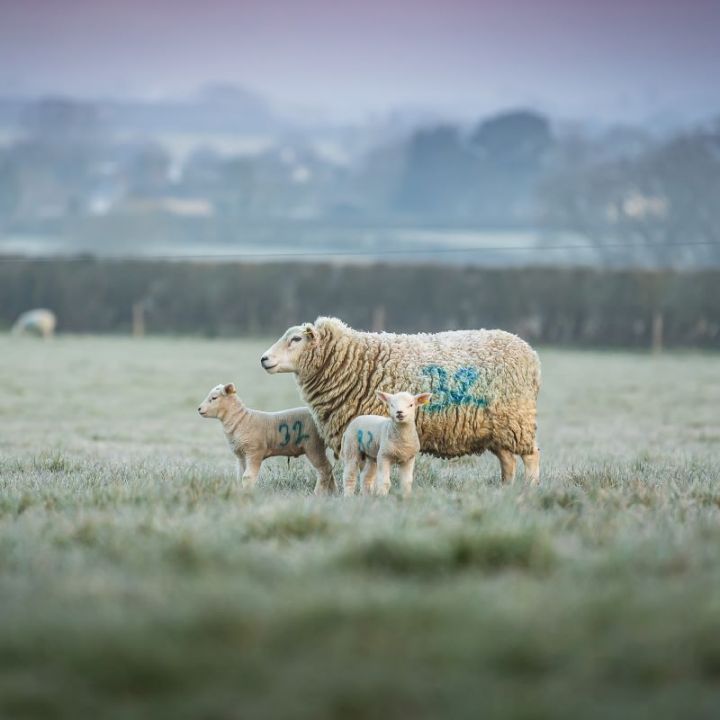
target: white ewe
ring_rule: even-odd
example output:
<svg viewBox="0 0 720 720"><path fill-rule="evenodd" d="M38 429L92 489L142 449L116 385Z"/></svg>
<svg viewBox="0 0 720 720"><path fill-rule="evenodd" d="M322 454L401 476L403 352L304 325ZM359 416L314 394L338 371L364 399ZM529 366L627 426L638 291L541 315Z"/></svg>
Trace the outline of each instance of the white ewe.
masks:
<svg viewBox="0 0 720 720"><path fill-rule="evenodd" d="M536 444L536 410L540 381L540 364L537 354L519 337L500 330L464 330L427 334L375 333L356 331L337 319L321 317L314 322L290 328L261 358L262 367L269 373L293 372L302 397L310 408L325 442L338 455L344 430L355 416L381 413L383 408L374 391L382 388L393 391L432 392L433 399L417 422L421 451L441 457L453 457L492 451L500 460L503 482L514 479L517 454L524 460L526 478L535 484L539 478L539 450Z"/></svg>
<svg viewBox="0 0 720 720"><path fill-rule="evenodd" d="M12 333L16 335L27 334L39 335L44 338L48 338L53 335L56 325L56 317L54 313L47 309L39 308L22 313L17 319L12 328Z"/></svg>

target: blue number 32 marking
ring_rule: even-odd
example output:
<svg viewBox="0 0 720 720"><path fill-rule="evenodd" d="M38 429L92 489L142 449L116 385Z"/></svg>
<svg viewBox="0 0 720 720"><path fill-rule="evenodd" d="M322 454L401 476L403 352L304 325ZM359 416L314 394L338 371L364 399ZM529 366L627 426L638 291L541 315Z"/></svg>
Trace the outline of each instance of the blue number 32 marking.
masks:
<svg viewBox="0 0 720 720"><path fill-rule="evenodd" d="M310 438L309 434L303 432L303 425L302 421L295 421L292 426L293 431L295 431L295 440L294 444L297 446L301 445L303 441ZM282 423L278 426L278 430L283 436L283 440L279 445L280 448L287 446L291 440L291 436L290 429L287 423Z"/></svg>
<svg viewBox="0 0 720 720"><path fill-rule="evenodd" d="M433 365L422 368L422 373L430 378L431 390L433 394L432 402L426 406L425 411L430 413L442 411L451 406L465 406L486 407L488 403L487 397L474 395L470 392L480 375L479 371L473 367L461 367L450 377L448 371L442 367Z"/></svg>

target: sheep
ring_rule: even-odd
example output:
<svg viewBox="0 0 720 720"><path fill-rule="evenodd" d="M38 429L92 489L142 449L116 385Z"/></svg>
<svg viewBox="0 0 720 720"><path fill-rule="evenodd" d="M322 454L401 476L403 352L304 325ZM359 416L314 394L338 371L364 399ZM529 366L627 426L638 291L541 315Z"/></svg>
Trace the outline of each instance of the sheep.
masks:
<svg viewBox="0 0 720 720"><path fill-rule="evenodd" d="M326 455L325 445L319 434L309 410L303 407L275 412L264 412L247 408L239 397L233 383L218 385L212 388L198 410L202 417L220 419L230 447L237 458L237 477L244 490L250 490L254 488L263 459L274 456L297 457L305 454L316 470L317 478L314 494L333 493L336 489L331 466Z"/></svg>
<svg viewBox="0 0 720 720"><path fill-rule="evenodd" d="M40 308L24 312L17 319L12 328L12 334L16 335L27 334L34 334L45 338L53 336L56 325L56 317L54 313L47 309Z"/></svg>
<svg viewBox="0 0 720 720"><path fill-rule="evenodd" d="M417 423L422 452L446 458L491 451L499 458L503 483L514 480L517 454L523 459L526 479L535 485L539 480L539 450L536 444L536 407L540 384L540 364L537 354L519 337L501 330L464 330L425 334L368 333L354 330L336 318L320 317L315 322L291 327L261 356L261 365L269 373L293 373L301 395L309 406L322 436L337 458L343 433L352 419L358 415L379 414L383 407L374 392L381 387L395 391L402 389L413 393L432 392L434 400L426 406Z"/></svg>
<svg viewBox="0 0 720 720"><path fill-rule="evenodd" d="M343 434L341 451L344 467L343 477L344 493L348 497L354 494L358 470L364 461L361 477L364 493L370 493L377 473L379 473L375 490L377 495L387 495L390 488L390 467L392 463L398 464L400 469L400 483L402 495L407 498L411 493L415 460L420 448L420 443L415 425L416 408L429 402L431 393L423 393L416 395L405 392L393 394L378 391L377 396L388 408L390 417L371 415L358 416L351 421Z"/></svg>

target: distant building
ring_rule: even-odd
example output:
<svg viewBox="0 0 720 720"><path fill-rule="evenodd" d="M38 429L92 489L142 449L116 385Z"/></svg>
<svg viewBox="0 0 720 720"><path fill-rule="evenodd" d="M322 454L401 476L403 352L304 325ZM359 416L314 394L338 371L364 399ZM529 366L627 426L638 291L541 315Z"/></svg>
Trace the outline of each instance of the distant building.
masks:
<svg viewBox="0 0 720 720"><path fill-rule="evenodd" d="M214 209L212 203L206 198L189 198L168 196L153 198L135 198L127 199L122 205L122 209L135 214L152 213L162 213L180 217L195 218L208 218L214 216Z"/></svg>

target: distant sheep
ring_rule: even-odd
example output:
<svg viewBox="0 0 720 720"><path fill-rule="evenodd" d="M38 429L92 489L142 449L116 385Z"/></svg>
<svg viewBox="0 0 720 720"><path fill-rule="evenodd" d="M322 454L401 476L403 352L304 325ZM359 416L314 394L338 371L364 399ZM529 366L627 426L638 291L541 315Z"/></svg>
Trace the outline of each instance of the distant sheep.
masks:
<svg viewBox="0 0 720 720"><path fill-rule="evenodd" d="M12 333L16 335L27 334L31 334L38 335L44 338L48 338L53 335L56 327L56 316L51 310L39 308L24 312L17 319L12 328Z"/></svg>
<svg viewBox="0 0 720 720"><path fill-rule="evenodd" d="M412 335L361 332L352 329L338 319L321 317L314 322L292 327L261 357L261 364L268 373L293 372L300 391L310 408L325 442L338 456L343 433L352 419L358 415L380 414L384 407L375 394L379 388L395 391L432 392L434 398L417 420L421 451L441 457L451 457L492 451L500 461L503 481L513 481L516 466L515 455L520 455L524 463L526 478L535 484L539 479L539 450L536 445L536 407L540 384L540 364L536 353L519 337L500 330L467 330Z"/></svg>
<svg viewBox="0 0 720 720"><path fill-rule="evenodd" d="M309 409L303 407L276 412L264 412L247 408L237 395L235 385L230 383L214 387L197 410L202 417L220 419L231 449L237 458L237 476L244 489L253 490L262 463L266 458L274 456L297 457L305 454L318 473L314 493L334 493L336 489L331 466L326 455L325 446L318 432Z"/></svg>
<svg viewBox="0 0 720 720"><path fill-rule="evenodd" d="M401 493L406 497L410 495L412 489L415 459L421 447L415 424L416 408L430 401L431 393L414 394L403 392L392 394L378 391L377 395L387 406L390 416L364 415L354 418L349 424L343 435L341 454L344 466L344 495L349 496L354 495L358 470L364 465L361 475L364 493L370 493L374 489L377 495L387 495L390 488L390 464L399 464ZM377 485L372 488L377 473Z"/></svg>

